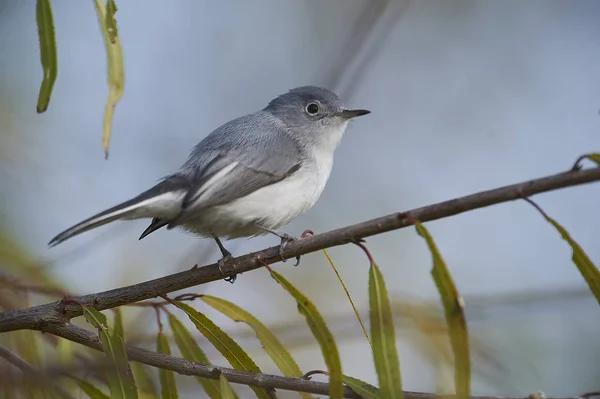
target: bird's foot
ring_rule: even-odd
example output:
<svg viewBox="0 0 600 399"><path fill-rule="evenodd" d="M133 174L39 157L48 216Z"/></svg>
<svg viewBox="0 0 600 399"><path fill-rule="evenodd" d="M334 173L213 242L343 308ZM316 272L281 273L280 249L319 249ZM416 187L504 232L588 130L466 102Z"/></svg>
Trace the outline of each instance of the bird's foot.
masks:
<svg viewBox="0 0 600 399"><path fill-rule="evenodd" d="M286 260L283 255L284 250L288 243L293 241L298 240L298 238L287 234L285 233L280 233L281 243L279 249L279 254L282 261L282 262L286 262ZM296 262L293 266L298 266L300 262L300 255L299 255L297 256L296 257Z"/></svg>
<svg viewBox="0 0 600 399"><path fill-rule="evenodd" d="M226 269L225 267L226 263L232 259L233 258L230 252L225 254L224 253L222 258L218 260L217 264L220 272L224 274L226 273ZM237 278L237 274L235 275L224 278L224 280L228 282L233 284Z"/></svg>

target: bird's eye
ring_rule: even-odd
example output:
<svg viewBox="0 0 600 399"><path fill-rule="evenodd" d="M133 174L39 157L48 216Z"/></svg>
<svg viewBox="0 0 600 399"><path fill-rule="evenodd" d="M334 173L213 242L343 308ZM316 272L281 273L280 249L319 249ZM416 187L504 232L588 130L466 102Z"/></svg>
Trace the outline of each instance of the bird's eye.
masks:
<svg viewBox="0 0 600 399"><path fill-rule="evenodd" d="M315 115L319 112L319 108L318 104L314 103L309 103L306 107L306 112L311 115Z"/></svg>

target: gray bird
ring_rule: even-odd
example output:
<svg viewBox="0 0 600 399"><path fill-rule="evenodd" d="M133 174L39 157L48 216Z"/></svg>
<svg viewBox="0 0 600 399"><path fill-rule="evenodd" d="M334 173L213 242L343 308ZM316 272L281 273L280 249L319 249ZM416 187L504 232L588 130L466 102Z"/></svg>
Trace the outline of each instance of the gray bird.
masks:
<svg viewBox="0 0 600 399"><path fill-rule="evenodd" d="M196 145L179 171L166 177L153 187L137 196L87 219L59 234L50 241L49 246L54 246L74 236L117 220L152 218L150 225L141 235L140 239L165 226L169 229L177 227L198 236L214 238L223 256L219 261L221 268L231 257L219 238L231 239L256 236L271 233L281 238L280 252L294 238L278 230L312 207L320 196L330 175L334 153L351 119L358 116L369 114L368 110L348 110L336 94L326 89L313 86L306 86L293 89L275 98L263 109L228 122L216 129Z"/></svg>

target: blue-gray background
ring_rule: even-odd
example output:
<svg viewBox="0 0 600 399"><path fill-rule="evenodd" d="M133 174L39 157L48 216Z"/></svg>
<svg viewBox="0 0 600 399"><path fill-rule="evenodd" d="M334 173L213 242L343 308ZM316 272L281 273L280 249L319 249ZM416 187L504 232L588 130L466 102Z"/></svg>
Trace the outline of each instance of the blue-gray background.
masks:
<svg viewBox="0 0 600 399"><path fill-rule="evenodd" d="M0 1L0 219L38 259L51 262L52 273L75 293L90 293L162 276L219 258L213 243L174 231L159 231L138 242L137 237L148 221L115 224L83 235L49 251L46 244L56 233L90 215L139 193L179 166L195 143L225 121L263 107L271 98L297 85L320 84L336 91L350 107L369 108L373 113L356 121L341 143L328 186L316 207L284 229L295 236L309 228L317 232L507 184L559 172L569 167L578 155L600 149L600 2L594 1L332 1L118 1L117 21L124 51L126 76L125 93L115 112L110 158L104 161L101 145L101 127L107 91L105 50L92 1L53 1L59 57L59 74L48 112L37 116L35 108L41 76L34 1ZM466 301L471 331L486 348L475 363L474 394L527 394L540 388L550 395L574 395L600 388L600 310L570 259L570 249L559 236L527 203L515 201L428 224ZM318 305L339 338L344 373L377 383L370 351L343 292L321 252L304 257L300 268L285 264L276 266ZM321 355L291 300L263 269L242 275L234 285L219 281L193 290L232 299L271 326L283 326L282 340L291 347L303 370L324 368ZM367 239L368 245L382 269L398 312L403 312L400 302L410 298L418 304L439 299L430 275L431 258L421 238L411 228ZM600 262L598 184L544 194L535 198L543 208L565 226L595 262ZM413 330L398 328L405 389L431 391L452 380L447 370L441 374ZM367 261L353 245L329 251L362 311L367 307ZM277 240L265 237L228 243L235 255L277 244ZM243 344L267 372L278 373L251 335ZM505 306L512 300L531 293L554 301ZM209 311L216 321L232 334L246 329ZM146 329L155 329L152 314L147 314ZM198 397L192 380L187 397ZM226 363L209 350L216 363Z"/></svg>

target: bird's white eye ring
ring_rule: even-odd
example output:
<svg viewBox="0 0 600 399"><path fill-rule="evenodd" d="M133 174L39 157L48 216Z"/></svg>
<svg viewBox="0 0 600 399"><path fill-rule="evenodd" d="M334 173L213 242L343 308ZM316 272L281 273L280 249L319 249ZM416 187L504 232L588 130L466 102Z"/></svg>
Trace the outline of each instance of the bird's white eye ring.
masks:
<svg viewBox="0 0 600 399"><path fill-rule="evenodd" d="M317 103L311 102L313 103L309 103L306 107L306 112L310 115L316 115L319 111L319 106Z"/></svg>

